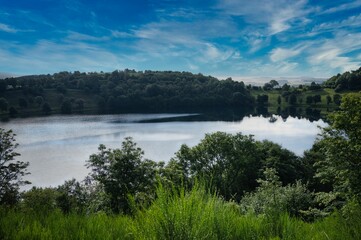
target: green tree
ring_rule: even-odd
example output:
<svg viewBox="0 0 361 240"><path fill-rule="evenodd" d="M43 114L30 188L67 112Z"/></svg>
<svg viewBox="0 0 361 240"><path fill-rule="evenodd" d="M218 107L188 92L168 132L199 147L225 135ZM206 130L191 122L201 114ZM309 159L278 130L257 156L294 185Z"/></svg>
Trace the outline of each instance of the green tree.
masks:
<svg viewBox="0 0 361 240"><path fill-rule="evenodd" d="M174 161L178 164L177 168L172 161L173 169L181 169L183 173L182 180L186 185L191 185L194 179L198 178L202 179L219 193L223 197L228 200L231 199L239 201L245 192L253 191L258 185L257 180L260 176L261 172L266 168L274 168L280 173L280 177L283 184L293 183L298 179L303 178L303 171L300 160L293 153L270 141L255 141L252 136L245 136L239 133L235 135L221 132L210 134L206 134L205 138L197 145L191 148L186 145L182 145L181 149L177 152ZM179 183L179 173L176 178Z"/></svg>
<svg viewBox="0 0 361 240"><path fill-rule="evenodd" d="M318 94L313 96L313 100L315 104L319 102L321 102L321 95Z"/></svg>
<svg viewBox="0 0 361 240"><path fill-rule="evenodd" d="M86 102L82 99L80 98L75 100L76 110L80 111L78 112L83 112L84 108L84 103Z"/></svg>
<svg viewBox="0 0 361 240"><path fill-rule="evenodd" d="M293 216L300 216L303 212L313 205L314 201L312 193L307 189L305 185L298 181L294 184L290 184L286 186L282 186L282 183L279 178L275 169L271 168L266 168L263 173L264 175L264 179L257 179L260 185L255 192L246 194L244 198L243 197L240 204L242 212L257 214L266 214L266 218L277 218L281 214L287 212Z"/></svg>
<svg viewBox="0 0 361 240"><path fill-rule="evenodd" d="M306 99L306 103L308 104L312 104L313 102L313 97L311 96L307 96Z"/></svg>
<svg viewBox="0 0 361 240"><path fill-rule="evenodd" d="M51 188L41 188L33 187L32 189L28 191L23 194L22 195L21 208L22 206L23 211L28 212L34 213L40 215L46 215L58 208L56 200L59 195L59 194L55 189Z"/></svg>
<svg viewBox="0 0 361 240"><path fill-rule="evenodd" d="M9 114L11 117L15 117L18 113L17 109L13 106L12 105L9 109Z"/></svg>
<svg viewBox="0 0 361 240"><path fill-rule="evenodd" d="M360 202L361 198L361 114L361 94L348 94L343 96L340 111L331 116L331 126L323 129L322 138L319 144L322 145L325 156L316 163L318 168L317 176L323 180L323 182L333 182L334 190L343 194L348 198L355 196Z"/></svg>
<svg viewBox="0 0 361 240"><path fill-rule="evenodd" d="M0 79L0 93L3 92L5 92L7 88L7 83L4 79Z"/></svg>
<svg viewBox="0 0 361 240"><path fill-rule="evenodd" d="M292 105L296 104L297 102L297 96L295 94L291 94L289 99L289 103Z"/></svg>
<svg viewBox="0 0 361 240"><path fill-rule="evenodd" d="M277 101L279 106L281 104L282 100L281 96L278 96Z"/></svg>
<svg viewBox="0 0 361 240"><path fill-rule="evenodd" d="M0 112L3 111L4 111L4 112L8 110L8 101L4 98L0 98Z"/></svg>
<svg viewBox="0 0 361 240"><path fill-rule="evenodd" d="M38 105L39 107L44 101L44 100L42 96L36 96L35 99L35 101Z"/></svg>
<svg viewBox="0 0 361 240"><path fill-rule="evenodd" d="M341 104L341 100L342 96L338 94L335 94L333 97L333 101L336 105L340 105Z"/></svg>
<svg viewBox="0 0 361 240"><path fill-rule="evenodd" d="M326 102L328 106L332 101L332 98L328 95L326 97Z"/></svg>
<svg viewBox="0 0 361 240"><path fill-rule="evenodd" d="M28 105L28 103L26 99L22 97L23 98L19 98L19 106L22 108L26 108Z"/></svg>
<svg viewBox="0 0 361 240"><path fill-rule="evenodd" d="M154 192L158 164L152 161L143 158L144 152L128 137L123 141L121 149L108 149L103 145L99 145L99 153L91 155L87 163L88 168L91 168L91 172L90 177L103 186L105 193L109 198L111 209L116 213L120 212L127 213L131 212L131 205L129 201L130 195L137 202L148 202Z"/></svg>
<svg viewBox="0 0 361 240"><path fill-rule="evenodd" d="M64 114L71 114L72 112L72 104L70 100L69 99L65 99L61 106L61 113Z"/></svg>
<svg viewBox="0 0 361 240"><path fill-rule="evenodd" d="M194 177L203 179L220 193L224 198L239 200L245 191L252 191L257 185L256 179L259 178L258 171L261 167L260 156L255 142L251 136L246 136L239 134L233 135L221 132L211 134L206 134L205 138L201 140L199 144L192 148L183 145L176 155L175 159L179 164L183 170L185 179L191 181Z"/></svg>
<svg viewBox="0 0 361 240"><path fill-rule="evenodd" d="M87 203L87 195L85 187L79 182L74 179L66 181L65 182L65 183L57 187L57 194L58 192L56 199L57 206L65 213L72 213L70 212L82 213L85 209L85 207Z"/></svg>
<svg viewBox="0 0 361 240"><path fill-rule="evenodd" d="M45 102L42 107L42 109L43 113L48 114L50 114L52 110L50 104L46 102Z"/></svg>
<svg viewBox="0 0 361 240"><path fill-rule="evenodd" d="M19 186L31 183L23 180L22 177L28 174L26 169L30 163L19 161L15 161L15 157L19 156L20 154L14 151L18 145L15 141L15 134L13 134L12 130L7 131L4 129L0 128L0 204L13 204L17 201L18 195Z"/></svg>

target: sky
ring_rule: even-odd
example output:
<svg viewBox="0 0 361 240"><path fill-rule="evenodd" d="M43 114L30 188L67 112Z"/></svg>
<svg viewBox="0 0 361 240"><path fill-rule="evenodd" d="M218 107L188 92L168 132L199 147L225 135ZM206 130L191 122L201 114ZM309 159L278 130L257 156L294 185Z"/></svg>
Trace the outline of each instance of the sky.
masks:
<svg viewBox="0 0 361 240"><path fill-rule="evenodd" d="M186 71L219 77L247 78L268 77L330 77L335 74L358 69L361 65L361 0L335 0L331 1L299 0L126 0L0 0L0 73L19 75L54 73L59 71L110 72L118 69Z"/></svg>

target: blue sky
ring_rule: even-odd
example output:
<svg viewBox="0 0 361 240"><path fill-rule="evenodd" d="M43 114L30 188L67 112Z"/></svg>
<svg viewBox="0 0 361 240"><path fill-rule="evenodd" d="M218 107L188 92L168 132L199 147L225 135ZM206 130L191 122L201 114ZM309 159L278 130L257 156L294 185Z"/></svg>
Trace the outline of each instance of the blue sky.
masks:
<svg viewBox="0 0 361 240"><path fill-rule="evenodd" d="M285 0L210 0L206 1L194 0L134 0L130 1L98 0L0 0L0 72L18 75L31 74L52 73L60 71L112 71L116 69L157 70L168 70L187 71L222 77L297 77L301 76L320 77L329 77L337 73L359 68L361 64L361 0L350 1L342 0L329 1Z"/></svg>

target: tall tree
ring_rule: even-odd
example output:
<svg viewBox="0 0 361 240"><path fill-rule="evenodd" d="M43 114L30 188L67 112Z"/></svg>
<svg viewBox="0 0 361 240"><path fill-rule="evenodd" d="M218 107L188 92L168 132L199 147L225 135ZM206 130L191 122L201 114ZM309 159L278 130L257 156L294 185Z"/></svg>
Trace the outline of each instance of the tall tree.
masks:
<svg viewBox="0 0 361 240"><path fill-rule="evenodd" d="M347 197L356 196L358 200L361 200L361 121L361 94L347 94L342 98L342 102L340 107L340 111L334 114L331 119L331 123L330 127L324 128L321 142L326 158L320 159L317 164L318 168L318 175L324 182L331 181L334 187L334 190L345 195Z"/></svg>
<svg viewBox="0 0 361 240"><path fill-rule="evenodd" d="M90 177L103 186L105 192L109 197L111 208L114 212L120 212L129 213L131 206L129 202L129 196L133 196L136 201L141 201L146 200L154 190L155 184L157 163L143 158L144 152L128 137L123 141L121 149L108 149L103 145L99 145L99 153L91 155L86 165L92 170L90 176Z"/></svg>
<svg viewBox="0 0 361 240"><path fill-rule="evenodd" d="M31 183L23 180L22 177L28 174L27 169L29 162L15 161L15 157L21 155L14 150L19 145L15 141L15 134L13 134L12 130L7 131L4 129L0 128L0 204L13 204L17 201L19 186Z"/></svg>

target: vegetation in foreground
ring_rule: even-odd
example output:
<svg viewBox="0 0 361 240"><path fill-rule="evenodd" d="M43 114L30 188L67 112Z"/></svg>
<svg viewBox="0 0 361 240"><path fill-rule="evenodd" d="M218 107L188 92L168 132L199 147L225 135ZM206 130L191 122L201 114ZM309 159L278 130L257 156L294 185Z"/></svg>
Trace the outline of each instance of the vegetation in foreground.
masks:
<svg viewBox="0 0 361 240"><path fill-rule="evenodd" d="M262 215L248 214L241 214L238 204L225 201L215 195L208 192L198 185L193 187L189 192L182 189L178 191L167 190L160 186L157 191L157 197L148 209L136 210L132 216L126 215L108 215L103 212L88 215L71 213L65 214L59 211L52 211L48 213L40 212L29 212L12 209L0 209L0 239L130 239L293 239L361 239L361 206L348 205L349 212L336 212L325 218L312 222L306 222L299 218L291 217L285 212L276 210Z"/></svg>
<svg viewBox="0 0 361 240"><path fill-rule="evenodd" d="M91 155L86 165L92 170L88 177L82 182L71 180L56 188L34 188L24 193L19 193L19 185L28 183L21 178L27 174L26 167L28 163L16 162L16 143L12 132L1 129L0 134L1 143L0 148L1 183L0 192L0 238L5 239L101 239L107 238L130 239L361 239L361 138L361 93L345 94L340 105L340 111L330 116L330 127L325 128L311 150L307 151L300 157L274 143L267 141L255 141L252 137L239 134L233 135L220 132L207 135L198 145L191 147L184 145L167 164L144 159L143 152L130 138L126 138L120 149L109 149L100 144L98 153Z"/></svg>

